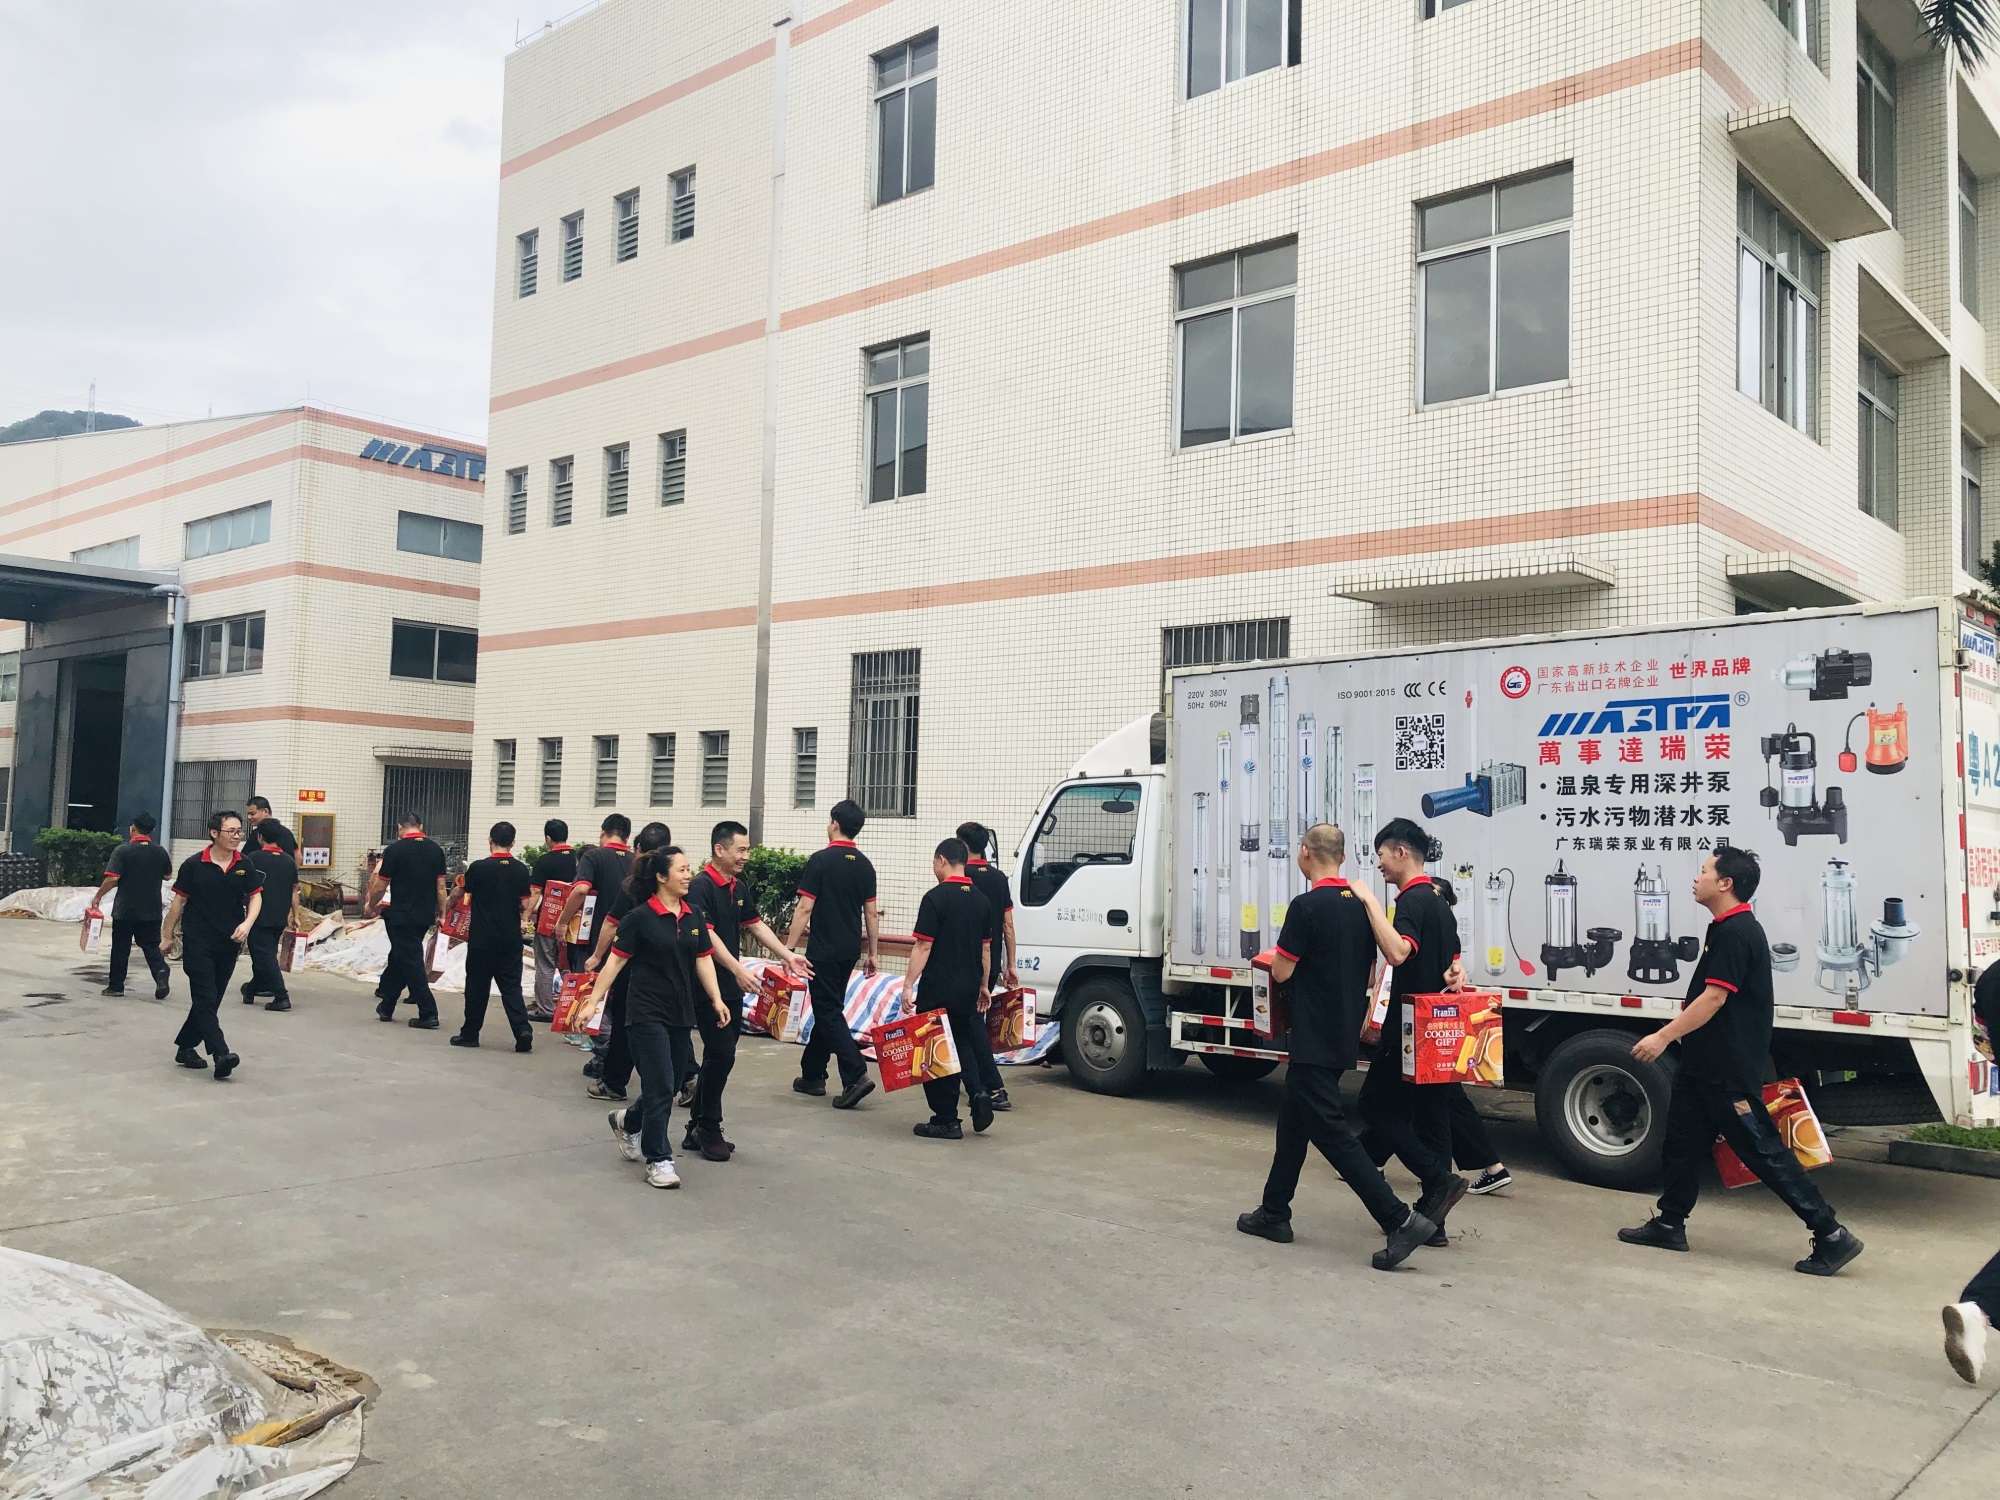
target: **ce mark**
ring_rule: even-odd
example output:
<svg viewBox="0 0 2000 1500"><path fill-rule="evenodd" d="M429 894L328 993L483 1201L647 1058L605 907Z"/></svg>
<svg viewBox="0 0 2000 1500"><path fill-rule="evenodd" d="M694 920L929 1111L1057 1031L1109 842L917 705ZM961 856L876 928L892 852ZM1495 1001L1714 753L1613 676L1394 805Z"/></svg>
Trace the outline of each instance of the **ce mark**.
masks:
<svg viewBox="0 0 2000 1500"><path fill-rule="evenodd" d="M1450 696L1449 684L1443 680L1407 683L1403 685L1402 695L1411 699L1433 696L1443 697Z"/></svg>

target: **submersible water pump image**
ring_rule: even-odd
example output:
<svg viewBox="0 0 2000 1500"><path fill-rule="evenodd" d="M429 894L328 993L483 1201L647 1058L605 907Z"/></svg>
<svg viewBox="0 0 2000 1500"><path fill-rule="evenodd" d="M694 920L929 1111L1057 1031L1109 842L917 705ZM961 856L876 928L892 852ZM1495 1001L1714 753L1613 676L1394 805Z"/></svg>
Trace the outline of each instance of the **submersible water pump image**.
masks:
<svg viewBox="0 0 2000 1500"><path fill-rule="evenodd" d="M1908 761L1908 717L1905 705L1899 703L1893 712L1879 710L1872 704L1849 720L1838 759L1839 768L1844 772L1854 772L1860 762L1851 746L1852 728L1865 721L1867 726L1864 754L1866 770L1879 775L1900 773Z"/></svg>
<svg viewBox="0 0 2000 1500"><path fill-rule="evenodd" d="M1699 941L1693 936L1673 938L1670 899L1661 868L1657 864L1649 874L1644 864L1639 867L1634 887L1635 925L1627 976L1638 983L1666 984L1678 981L1678 963L1695 961L1699 955Z"/></svg>
<svg viewBox="0 0 2000 1500"><path fill-rule="evenodd" d="M1557 981L1563 968L1582 968L1587 978L1611 963L1615 946L1623 934L1616 928L1594 927L1587 930L1583 943L1578 941L1578 882L1559 859L1557 871L1545 877L1545 904L1546 940L1541 951L1541 960L1551 982Z"/></svg>
<svg viewBox="0 0 2000 1500"><path fill-rule="evenodd" d="M1839 857L1830 859L1822 875L1822 925L1818 951L1818 985L1829 993L1853 995L1869 987L1872 979L1904 958L1921 929L1908 920L1905 900L1899 897L1884 898L1882 918L1871 924L1865 937L1859 929L1857 883L1850 864Z"/></svg>
<svg viewBox="0 0 2000 1500"><path fill-rule="evenodd" d="M1789 723L1784 733L1759 737L1760 752L1766 763L1767 786L1759 792L1759 805L1776 811L1776 824L1787 846L1795 847L1801 835L1832 835L1843 845L1847 840L1848 820L1844 794L1839 786L1828 787L1822 804L1816 788L1816 736ZM1781 787L1770 785L1770 765L1774 759L1779 762Z"/></svg>
<svg viewBox="0 0 2000 1500"><path fill-rule="evenodd" d="M1866 687L1872 683L1872 656L1868 653L1836 648L1819 653L1803 655L1785 664L1780 674L1784 687L1790 691L1806 691L1809 701L1845 700L1851 687Z"/></svg>
<svg viewBox="0 0 2000 1500"><path fill-rule="evenodd" d="M1444 791L1424 794L1420 800L1424 816L1431 819L1455 810L1468 809L1488 818L1498 812L1526 805L1526 766L1515 763L1487 762L1476 772L1467 772L1464 785Z"/></svg>
<svg viewBox="0 0 2000 1500"><path fill-rule="evenodd" d="M1252 959L1262 948L1261 909L1261 864L1262 830L1259 816L1258 750L1261 697L1253 694L1240 697L1240 720L1238 728L1238 762L1240 779L1234 789L1239 831L1238 857L1239 951L1243 959Z"/></svg>

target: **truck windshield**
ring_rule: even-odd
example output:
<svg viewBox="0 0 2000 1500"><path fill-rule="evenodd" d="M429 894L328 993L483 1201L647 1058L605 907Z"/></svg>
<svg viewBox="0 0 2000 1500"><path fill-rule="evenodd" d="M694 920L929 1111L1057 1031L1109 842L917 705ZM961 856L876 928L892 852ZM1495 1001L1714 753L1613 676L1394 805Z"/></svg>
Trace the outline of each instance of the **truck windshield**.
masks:
<svg viewBox="0 0 2000 1500"><path fill-rule="evenodd" d="M1022 903L1035 907L1047 903L1078 870L1089 865L1130 865L1138 832L1140 789L1136 783L1088 783L1063 787L1044 815L1024 864Z"/></svg>

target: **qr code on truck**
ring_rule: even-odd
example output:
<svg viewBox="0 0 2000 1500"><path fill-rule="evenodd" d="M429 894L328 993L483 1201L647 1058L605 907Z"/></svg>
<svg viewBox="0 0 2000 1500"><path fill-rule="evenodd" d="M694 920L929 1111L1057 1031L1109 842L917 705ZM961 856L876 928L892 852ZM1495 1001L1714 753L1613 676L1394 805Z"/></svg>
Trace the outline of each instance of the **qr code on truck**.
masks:
<svg viewBox="0 0 2000 1500"><path fill-rule="evenodd" d="M1440 713L1431 715L1397 715L1395 721L1394 767L1398 771L1443 771L1446 765L1445 736L1445 716Z"/></svg>

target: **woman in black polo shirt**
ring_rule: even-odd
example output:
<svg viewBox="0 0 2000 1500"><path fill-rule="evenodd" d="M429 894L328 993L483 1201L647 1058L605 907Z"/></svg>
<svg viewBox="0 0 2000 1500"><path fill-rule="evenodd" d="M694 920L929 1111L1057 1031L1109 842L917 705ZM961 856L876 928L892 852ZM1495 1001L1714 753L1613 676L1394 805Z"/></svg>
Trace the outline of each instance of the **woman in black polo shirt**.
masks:
<svg viewBox="0 0 2000 1500"><path fill-rule="evenodd" d="M641 1082L641 1096L629 1109L611 1112L608 1123L627 1160L646 1160L648 1185L667 1189L681 1186L671 1151L670 1116L677 1084L675 1057L692 1057L691 1029L696 1025L699 1005L706 1003L722 1026L730 1021L716 979L707 924L685 899L693 876L691 863L676 845L641 854L633 863L629 877L636 903L620 922L610 955L596 982L609 987L630 967L626 993L626 1028L629 1048Z"/></svg>

